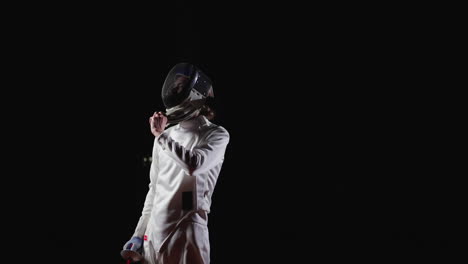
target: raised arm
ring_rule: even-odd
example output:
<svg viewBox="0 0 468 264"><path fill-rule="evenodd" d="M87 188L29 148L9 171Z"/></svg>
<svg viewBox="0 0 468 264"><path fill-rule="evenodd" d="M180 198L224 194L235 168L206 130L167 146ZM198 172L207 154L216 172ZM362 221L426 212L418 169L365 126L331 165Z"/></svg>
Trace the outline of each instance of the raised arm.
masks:
<svg viewBox="0 0 468 264"><path fill-rule="evenodd" d="M205 139L204 144L193 149L187 149L175 141L164 132L167 122L167 118L161 112L157 112L149 119L151 131L156 138L156 143L160 146L161 150L166 152L185 170L191 175L195 171L200 172L211 169L224 159L224 155L230 136L226 129L219 127L213 129Z"/></svg>
<svg viewBox="0 0 468 264"><path fill-rule="evenodd" d="M168 152L172 158L176 160L190 175L195 171L202 172L210 169L223 161L226 148L229 141L229 133L222 127L216 127L206 138L203 145L197 147L191 150L185 148L177 142L167 135L167 133L163 133L158 137L156 141L160 146L162 150Z"/></svg>

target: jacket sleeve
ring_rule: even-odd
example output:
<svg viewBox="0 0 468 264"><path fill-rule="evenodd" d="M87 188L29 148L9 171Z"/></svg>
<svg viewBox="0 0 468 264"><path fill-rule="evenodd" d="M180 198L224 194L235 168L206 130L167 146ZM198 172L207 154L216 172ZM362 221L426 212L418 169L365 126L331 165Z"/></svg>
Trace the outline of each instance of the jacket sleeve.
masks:
<svg viewBox="0 0 468 264"><path fill-rule="evenodd" d="M150 178L149 189L145 200L143 209L133 236L140 237L142 238L144 235L153 206L155 195L156 195L154 185L158 176L159 168L158 160L158 156L159 146L154 142L152 161L150 171Z"/></svg>
<svg viewBox="0 0 468 264"><path fill-rule="evenodd" d="M165 133L163 133L158 137L156 141L160 146L162 150L166 152L185 170L191 175L194 171L203 172L212 168L223 161L226 148L230 138L229 133L223 127L219 126L207 136L201 145L191 149L187 149L182 146Z"/></svg>

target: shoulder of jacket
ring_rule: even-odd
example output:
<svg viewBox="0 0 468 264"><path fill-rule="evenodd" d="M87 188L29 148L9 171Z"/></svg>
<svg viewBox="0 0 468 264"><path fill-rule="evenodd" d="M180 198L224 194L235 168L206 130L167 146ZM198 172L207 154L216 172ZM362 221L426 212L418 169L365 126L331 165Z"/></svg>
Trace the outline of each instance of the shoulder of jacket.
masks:
<svg viewBox="0 0 468 264"><path fill-rule="evenodd" d="M228 131L223 126L217 125L212 123L209 128L208 134L213 135L224 136L229 138L230 136Z"/></svg>

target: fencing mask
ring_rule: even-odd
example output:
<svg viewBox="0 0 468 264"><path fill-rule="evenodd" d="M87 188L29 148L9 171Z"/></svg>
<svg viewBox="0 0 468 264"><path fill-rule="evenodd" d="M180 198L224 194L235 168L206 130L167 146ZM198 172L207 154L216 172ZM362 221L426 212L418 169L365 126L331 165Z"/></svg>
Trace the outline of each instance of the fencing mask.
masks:
<svg viewBox="0 0 468 264"><path fill-rule="evenodd" d="M169 124L175 124L193 117L199 113L201 108L209 97L213 98L214 96L211 80L199 69L194 65L187 63L178 63L170 70L164 82L162 90L162 100L166 108L166 114Z"/></svg>

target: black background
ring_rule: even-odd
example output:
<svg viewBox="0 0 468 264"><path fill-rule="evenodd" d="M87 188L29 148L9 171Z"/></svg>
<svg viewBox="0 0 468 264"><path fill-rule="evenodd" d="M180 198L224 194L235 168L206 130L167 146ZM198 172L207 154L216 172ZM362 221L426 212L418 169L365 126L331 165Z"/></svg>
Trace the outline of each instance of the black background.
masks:
<svg viewBox="0 0 468 264"><path fill-rule="evenodd" d="M13 119L15 178L20 181L20 201L12 206L22 228L13 231L20 240L20 249L29 253L18 256L61 263L124 263L119 254L123 245L132 235L142 208L148 182L148 167L143 160L150 155L153 139L148 126L148 118L155 111L164 110L160 97L160 89L166 74L174 64L184 61L194 63L213 79L217 114L216 123L225 127L231 134L222 171L214 195L209 225L213 263L305 263L306 259L348 260L353 259L385 260L401 253L431 254L453 247L450 216L455 208L448 205L449 184L440 180L444 168L431 156L436 146L425 122L435 115L425 108L424 95L415 83L423 59L415 28L404 12L395 15L390 7L374 6L371 13L362 6L285 6L281 4L195 3L176 1L171 4L146 6L124 4L59 6L23 6L10 21L12 31L9 68L15 80L11 86L16 104L8 110L17 114Z"/></svg>

